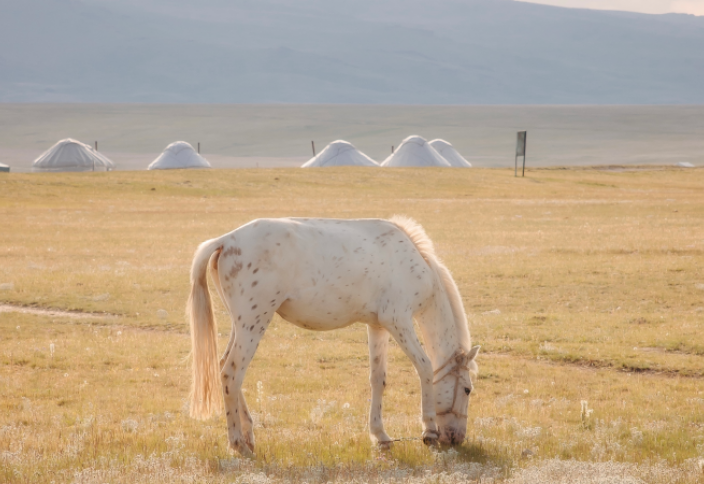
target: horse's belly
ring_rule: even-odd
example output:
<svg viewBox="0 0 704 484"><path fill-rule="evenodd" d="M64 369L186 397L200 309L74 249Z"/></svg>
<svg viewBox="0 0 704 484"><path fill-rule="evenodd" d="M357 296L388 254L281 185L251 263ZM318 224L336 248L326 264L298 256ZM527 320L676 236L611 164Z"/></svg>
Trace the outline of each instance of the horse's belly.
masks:
<svg viewBox="0 0 704 484"><path fill-rule="evenodd" d="M279 307L277 312L282 318L291 323L302 328L313 330L323 331L337 329L345 327L359 321L364 322L372 322L375 318L375 314L368 311L363 308L355 307L335 302L327 304L314 304L310 301L300 300L288 300Z"/></svg>

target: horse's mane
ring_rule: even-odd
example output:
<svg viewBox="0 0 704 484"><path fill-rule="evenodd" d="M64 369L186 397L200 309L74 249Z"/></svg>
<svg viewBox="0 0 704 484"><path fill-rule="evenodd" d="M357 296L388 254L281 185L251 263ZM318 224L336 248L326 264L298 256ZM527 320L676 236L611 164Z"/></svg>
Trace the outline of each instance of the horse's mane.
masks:
<svg viewBox="0 0 704 484"><path fill-rule="evenodd" d="M433 243L426 233L421 225L411 218L405 216L395 215L388 221L395 225L405 233L411 240L422 256L438 276L450 303L456 326L457 326L460 343L463 349L468 352L471 347L471 339L468 327L468 324L461 297L457 286L449 270L436 255Z"/></svg>

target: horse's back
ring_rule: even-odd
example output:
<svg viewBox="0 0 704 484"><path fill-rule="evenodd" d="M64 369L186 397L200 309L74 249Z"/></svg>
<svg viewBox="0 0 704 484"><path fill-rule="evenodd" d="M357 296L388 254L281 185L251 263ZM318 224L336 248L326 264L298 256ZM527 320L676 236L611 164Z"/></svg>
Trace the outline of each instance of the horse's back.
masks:
<svg viewBox="0 0 704 484"><path fill-rule="evenodd" d="M363 219L353 220L286 218L282 219L259 219L241 227L226 236L221 254L220 271L223 286L234 300L234 307L264 297L276 306L283 318L312 329L328 329L360 321L371 322L391 301L400 303L399 298L414 299L401 302L406 305L418 304L417 300L428 296L433 287L427 264L406 234L393 223L379 219Z"/></svg>

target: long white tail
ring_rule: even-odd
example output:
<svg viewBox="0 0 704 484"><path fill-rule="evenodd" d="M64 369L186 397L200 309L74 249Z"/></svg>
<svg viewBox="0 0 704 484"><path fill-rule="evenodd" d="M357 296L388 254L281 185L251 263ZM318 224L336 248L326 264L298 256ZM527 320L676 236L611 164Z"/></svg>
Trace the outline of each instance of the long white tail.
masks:
<svg viewBox="0 0 704 484"><path fill-rule="evenodd" d="M217 332L207 280L207 271L209 260L221 247L220 239L213 239L200 244L194 256L191 272L191 291L188 302L188 310L192 342L192 383L190 405L190 414L192 418L205 419L210 417L213 412L219 412L222 407L221 393L217 390L220 386L220 368L217 349Z"/></svg>

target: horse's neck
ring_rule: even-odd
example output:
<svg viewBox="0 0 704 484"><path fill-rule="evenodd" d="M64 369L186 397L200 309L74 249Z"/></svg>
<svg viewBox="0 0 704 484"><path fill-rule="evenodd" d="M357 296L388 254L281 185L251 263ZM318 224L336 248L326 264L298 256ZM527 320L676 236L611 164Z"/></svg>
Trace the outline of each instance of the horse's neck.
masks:
<svg viewBox="0 0 704 484"><path fill-rule="evenodd" d="M458 334L458 328L453 314L451 305L447 296L442 289L437 289L424 310L416 316L422 334L426 349L433 364L433 368L437 368L446 362L461 346L460 338Z"/></svg>

